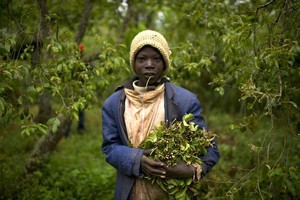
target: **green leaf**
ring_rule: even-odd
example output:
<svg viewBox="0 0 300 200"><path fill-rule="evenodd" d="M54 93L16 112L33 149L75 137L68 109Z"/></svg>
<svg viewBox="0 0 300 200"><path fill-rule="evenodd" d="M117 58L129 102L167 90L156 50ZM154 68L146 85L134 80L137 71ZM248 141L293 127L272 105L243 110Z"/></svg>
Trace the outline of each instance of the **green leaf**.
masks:
<svg viewBox="0 0 300 200"><path fill-rule="evenodd" d="M197 131L198 129L198 124L197 126L194 122L190 122L189 125L189 129L193 132Z"/></svg>
<svg viewBox="0 0 300 200"><path fill-rule="evenodd" d="M292 193L293 197L294 196L296 195L296 191L294 185L290 180L286 179L285 178L286 187L287 185L287 190Z"/></svg>
<svg viewBox="0 0 300 200"><path fill-rule="evenodd" d="M50 126L53 133L57 133L56 132L60 124L60 120L57 118L51 118L47 121L47 125Z"/></svg>
<svg viewBox="0 0 300 200"><path fill-rule="evenodd" d="M6 70L5 69L2 73L7 77L9 78L7 79L12 79L12 75L10 71Z"/></svg>
<svg viewBox="0 0 300 200"><path fill-rule="evenodd" d="M43 124L39 123L39 125L38 123L36 127L39 129L37 130L40 130L43 134L47 134L47 126L46 126Z"/></svg>
<svg viewBox="0 0 300 200"><path fill-rule="evenodd" d="M175 198L178 199L185 199L185 198L187 187L183 188L185 189L180 190L175 194Z"/></svg>
<svg viewBox="0 0 300 200"><path fill-rule="evenodd" d="M282 176L283 174L284 173L282 168L274 168L276 169L271 169L268 173L269 177L278 176Z"/></svg>
<svg viewBox="0 0 300 200"><path fill-rule="evenodd" d="M3 114L4 113L5 107L5 103L4 99L0 97L0 110Z"/></svg>
<svg viewBox="0 0 300 200"><path fill-rule="evenodd" d="M186 181L186 185L190 185L192 183L193 179L191 178L187 178Z"/></svg>
<svg viewBox="0 0 300 200"><path fill-rule="evenodd" d="M193 114L192 113L186 114L184 115L182 120L184 121L182 121L184 126L189 126L188 123L188 122L194 118Z"/></svg>
<svg viewBox="0 0 300 200"><path fill-rule="evenodd" d="M217 91L222 97L224 94L224 88L222 87L219 87L215 88L216 93Z"/></svg>

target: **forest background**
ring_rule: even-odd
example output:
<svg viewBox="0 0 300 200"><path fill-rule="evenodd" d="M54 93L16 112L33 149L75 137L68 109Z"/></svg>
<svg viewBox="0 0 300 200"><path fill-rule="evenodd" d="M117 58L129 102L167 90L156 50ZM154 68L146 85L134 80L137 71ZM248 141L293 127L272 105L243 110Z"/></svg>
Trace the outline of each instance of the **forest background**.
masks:
<svg viewBox="0 0 300 200"><path fill-rule="evenodd" d="M134 35L145 29L152 29L161 32L169 42L172 52L172 66L168 74L171 81L192 91L199 97L204 109L203 114L209 126L218 136L218 141L221 158L219 162L201 182L200 199L300 199L299 155L300 142L299 102L300 48L299 44L300 2L296 0L251 0L191 0L187 1L123 0L1 0L0 5L0 178L0 199L113 199L115 176L115 169L108 165L100 150L101 142L101 107L104 100L113 92L115 87L127 80L132 74L128 61L130 43ZM79 114L84 113L84 129L78 129L78 122L82 119Z"/></svg>

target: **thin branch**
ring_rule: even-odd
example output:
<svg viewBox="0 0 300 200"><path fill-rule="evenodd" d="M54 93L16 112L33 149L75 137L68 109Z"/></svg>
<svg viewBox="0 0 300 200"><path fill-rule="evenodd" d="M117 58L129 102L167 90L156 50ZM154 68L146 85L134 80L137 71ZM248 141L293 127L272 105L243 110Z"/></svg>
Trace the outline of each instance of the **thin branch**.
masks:
<svg viewBox="0 0 300 200"><path fill-rule="evenodd" d="M274 23L277 23L279 20L281 16L283 9L286 5L287 4L287 0L283 3L281 10L280 8L280 11Z"/></svg>
<svg viewBox="0 0 300 200"><path fill-rule="evenodd" d="M131 16L131 9L132 11L130 4L131 6L130 1L127 1L128 7L125 17L123 17L123 23L121 28L120 33L118 40L116 44L116 46L122 43L124 39L126 31L130 22Z"/></svg>
<svg viewBox="0 0 300 200"><path fill-rule="evenodd" d="M49 34L50 33L50 29L49 22L50 20L47 19L48 15L49 15L47 6L46 1L47 0L37 0L38 5L40 13L40 21L39 28L37 36L38 42L42 42Z"/></svg>
<svg viewBox="0 0 300 200"><path fill-rule="evenodd" d="M100 54L100 52L99 51L95 51L95 52L87 56L84 56L82 59L83 62L85 63L89 63L93 61L97 60Z"/></svg>
<svg viewBox="0 0 300 200"><path fill-rule="evenodd" d="M259 10L268 6L275 2L275 0L272 0L267 3L258 7L256 10L255 17L255 22L257 22L257 18ZM256 44L256 23L254 24L253 33L253 38L254 36L253 41L254 39L253 45L254 53L255 57L257 55Z"/></svg>
<svg viewBox="0 0 300 200"><path fill-rule="evenodd" d="M74 40L78 45L81 42L84 36L88 23L93 6L93 4L91 0L86 0L85 2L84 11L83 9L83 14L80 21L78 25L77 32L74 38Z"/></svg>
<svg viewBox="0 0 300 200"><path fill-rule="evenodd" d="M123 16L123 23L121 27L120 33L117 41L115 45L116 47L122 43L124 39L126 31L129 25L130 21L132 17L132 12L130 4L130 1L127 1L128 7L127 13L126 14L124 18ZM83 57L82 60L83 62L88 63L92 62L96 60L98 60L99 54L100 56L100 51L98 50L91 54Z"/></svg>
<svg viewBox="0 0 300 200"><path fill-rule="evenodd" d="M249 177L250 176L251 176L254 171L260 167L264 165L262 164L258 165L260 166L256 166L252 169L246 174L242 177L230 187L227 193L231 193L233 189L235 192L239 190L243 187L242 181L248 179ZM241 184L241 185L238 189L238 185Z"/></svg>
<svg viewBox="0 0 300 200"><path fill-rule="evenodd" d="M276 169L275 168L278 164L280 161L280 160L282 157L286 149L286 137L285 135L284 139L283 143L284 142L283 146L284 145L282 150L279 156L273 166L272 169Z"/></svg>
<svg viewBox="0 0 300 200"><path fill-rule="evenodd" d="M258 13L259 10L268 6L275 2L275 0L272 0L267 3L258 7L256 10L255 19L257 17Z"/></svg>

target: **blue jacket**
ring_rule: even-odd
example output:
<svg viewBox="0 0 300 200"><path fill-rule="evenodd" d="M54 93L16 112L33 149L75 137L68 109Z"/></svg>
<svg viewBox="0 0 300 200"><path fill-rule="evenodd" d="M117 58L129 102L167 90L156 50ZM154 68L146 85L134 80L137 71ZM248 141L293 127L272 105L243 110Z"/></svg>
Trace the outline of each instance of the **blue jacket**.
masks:
<svg viewBox="0 0 300 200"><path fill-rule="evenodd" d="M128 147L129 143L124 120L125 102L125 97L124 88L122 87L115 91L105 102L102 109L102 128L103 136L102 151L106 156L106 161L117 169L117 176L115 192L115 200L126 200L130 199L130 193L136 177L143 177L143 174L140 168L141 159L143 154L143 149ZM196 96L189 91L181 87L175 85L165 80L165 120L168 124L176 118L178 120L182 120L183 114L190 113L194 114L194 118L192 121L199 125L200 128L208 128L202 116L201 117L202 108L200 103ZM220 155L216 143L214 146L207 149L208 150L207 154L201 156L203 163L203 171L202 175L205 175L218 162ZM131 87L131 83L126 85L124 87Z"/></svg>

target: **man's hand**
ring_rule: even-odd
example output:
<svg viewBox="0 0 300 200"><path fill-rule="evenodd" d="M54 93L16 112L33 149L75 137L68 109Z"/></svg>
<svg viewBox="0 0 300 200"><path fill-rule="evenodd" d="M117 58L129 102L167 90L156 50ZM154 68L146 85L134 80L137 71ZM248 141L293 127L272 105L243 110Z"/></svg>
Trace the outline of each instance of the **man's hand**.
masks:
<svg viewBox="0 0 300 200"><path fill-rule="evenodd" d="M164 165L164 169L166 170L166 178L189 178L193 177L195 173L195 169L194 167L190 165L186 165L183 161L179 161L175 166L171 166L167 167L168 166Z"/></svg>
<svg viewBox="0 0 300 200"><path fill-rule="evenodd" d="M161 178L165 178L166 170L164 168L165 164L164 163L159 161L155 161L151 159L150 160L147 156L143 155L141 162L141 168L143 172L149 176L159 177Z"/></svg>

